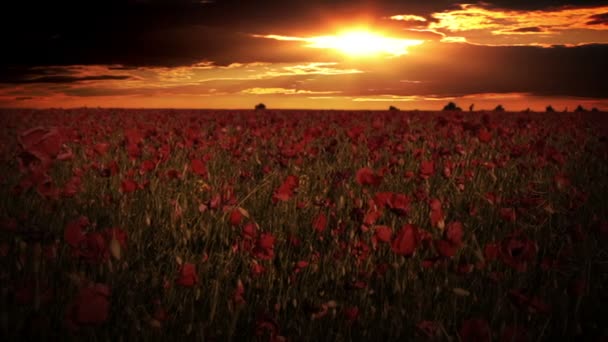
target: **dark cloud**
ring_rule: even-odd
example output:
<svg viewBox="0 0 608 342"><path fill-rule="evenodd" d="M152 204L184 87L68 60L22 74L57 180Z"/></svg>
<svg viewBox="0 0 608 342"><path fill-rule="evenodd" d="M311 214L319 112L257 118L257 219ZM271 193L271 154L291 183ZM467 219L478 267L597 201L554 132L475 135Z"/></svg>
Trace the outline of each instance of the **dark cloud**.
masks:
<svg viewBox="0 0 608 342"><path fill-rule="evenodd" d="M121 0L91 0L87 1L52 1L32 3L19 1L4 3L0 16L0 30L4 31L3 52L0 56L0 65L34 65L113 64L127 67L144 66L168 66L189 65L204 60L222 59L226 54L244 56L241 46L267 48L246 35L252 33L294 35L304 32L315 32L333 22L368 21L372 23L379 21L386 22L386 16L403 13L420 15L430 19L430 13L455 8L459 2L451 0L408 2L397 0L372 1L368 0L326 0L260 1L220 0L213 2L182 0ZM606 3L605 1L561 0L530 1L524 0L483 2L485 6L520 9L537 9L568 6L589 6ZM466 1L471 4L482 1ZM248 51L254 55L260 52ZM604 19L597 17L593 21Z"/></svg>
<svg viewBox="0 0 608 342"><path fill-rule="evenodd" d="M526 33L544 32L544 30L540 27L523 27L518 29L508 30L507 32Z"/></svg>
<svg viewBox="0 0 608 342"><path fill-rule="evenodd" d="M125 71L130 70L135 70L139 69L137 67L119 66L111 66L107 68L110 70L121 70Z"/></svg>
<svg viewBox="0 0 608 342"><path fill-rule="evenodd" d="M19 84L49 83L73 83L87 81L114 80L121 80L130 79L132 76L120 75L106 75L84 76L79 77L75 76L56 75L54 76L48 76L26 79L22 78L18 79L5 79L1 81L2 83Z"/></svg>
<svg viewBox="0 0 608 342"><path fill-rule="evenodd" d="M483 4L490 8L514 9L521 10L547 10L563 8L584 7L590 7L606 5L606 1L598 0L537 0L533 1L527 0L493 0L491 1L482 1L462 2L465 3L472 3Z"/></svg>
<svg viewBox="0 0 608 342"><path fill-rule="evenodd" d="M369 68L369 72L358 74L316 77L314 81L306 82L301 86L314 91L333 89L343 90L343 95L361 96L386 94L404 96L420 95L459 96L478 93L527 93L546 96L572 96L596 98L608 98L608 70L602 67L605 57L608 53L608 45L593 45L574 47L559 47L547 48L519 46L515 47L498 47L457 44L426 43L412 50L410 54L390 63L390 67L380 64Z"/></svg>
<svg viewBox="0 0 608 342"><path fill-rule="evenodd" d="M379 69L369 73L349 75L316 76L311 90L327 91L330 80L343 82L329 90L346 89L352 93L377 94L392 91L405 95L444 94L459 95L480 92L527 92L544 95L608 97L608 75L603 61L608 54L607 45L544 48L528 47L495 47L438 43L443 34L415 29L417 24L387 20L388 16L399 14L419 15L432 22L431 13L458 8L459 3L483 4L486 8L528 10L543 10L568 7L584 7L606 5L606 1L584 0L525 0L463 1L443 0L415 2L399 0L325 0L259 1L227 0L208 1L174 0L112 0L60 1L32 2L13 1L3 5L0 14L0 29L3 33L2 52L0 56L0 84L76 84L85 81L122 80L132 77L125 75L81 75L71 65L106 65L109 70L127 73L138 68L187 66L206 61L223 66L238 62L300 63L336 61L336 55L326 50L303 48L301 42L254 38L252 34L276 34L297 36L320 33L330 25L357 21L390 25L402 37L429 40L423 45L415 48L389 71ZM118 95L121 90L70 88L74 96ZM608 21L608 12L589 17L588 25L605 25ZM266 83L278 87L289 87L293 79L287 78ZM542 32L542 27L524 27L512 32ZM419 80L420 83L399 83L402 79Z"/></svg>
<svg viewBox="0 0 608 342"><path fill-rule="evenodd" d="M596 14L591 16L590 18L591 20L587 22L587 25L608 25L608 13L602 13L600 14Z"/></svg>
<svg viewBox="0 0 608 342"><path fill-rule="evenodd" d="M22 96L18 97L15 97L15 100L18 101L24 101L33 99L33 97L27 96Z"/></svg>

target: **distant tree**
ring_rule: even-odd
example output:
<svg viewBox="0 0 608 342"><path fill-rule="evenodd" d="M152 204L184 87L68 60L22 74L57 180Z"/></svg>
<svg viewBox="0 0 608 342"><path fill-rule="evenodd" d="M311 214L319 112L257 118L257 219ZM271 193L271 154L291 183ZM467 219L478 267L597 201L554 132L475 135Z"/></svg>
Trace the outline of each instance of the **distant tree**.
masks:
<svg viewBox="0 0 608 342"><path fill-rule="evenodd" d="M554 108L550 105L549 104L546 108L546 112L551 112L551 113L555 112Z"/></svg>
<svg viewBox="0 0 608 342"><path fill-rule="evenodd" d="M400 111L400 109L392 105L390 106L389 107L389 111L393 112Z"/></svg>
<svg viewBox="0 0 608 342"><path fill-rule="evenodd" d="M260 103L256 105L255 108L256 112L258 110L264 110L266 109L266 105L264 103Z"/></svg>
<svg viewBox="0 0 608 342"><path fill-rule="evenodd" d="M574 112L577 113L584 112L588 111L581 106L582 105L578 105Z"/></svg>
<svg viewBox="0 0 608 342"><path fill-rule="evenodd" d="M469 111L472 112L474 109L474 104L471 104L469 107Z"/></svg>
<svg viewBox="0 0 608 342"><path fill-rule="evenodd" d="M522 111L525 113L530 113L531 109L530 111L530 108L526 108L526 109Z"/></svg>
<svg viewBox="0 0 608 342"><path fill-rule="evenodd" d="M494 110L496 112L503 112L505 111L504 107L500 104L496 106Z"/></svg>
<svg viewBox="0 0 608 342"><path fill-rule="evenodd" d="M449 102L445 107L444 105L443 111L461 111L463 110L459 107L453 102Z"/></svg>
<svg viewBox="0 0 608 342"><path fill-rule="evenodd" d="M593 107L591 111L594 112L599 112L598 108L597 107Z"/></svg>

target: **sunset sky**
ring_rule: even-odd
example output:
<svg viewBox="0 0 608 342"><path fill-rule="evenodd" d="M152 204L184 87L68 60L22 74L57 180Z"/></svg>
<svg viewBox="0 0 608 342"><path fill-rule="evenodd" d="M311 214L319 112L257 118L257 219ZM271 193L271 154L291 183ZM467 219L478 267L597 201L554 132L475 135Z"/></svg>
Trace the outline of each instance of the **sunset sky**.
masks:
<svg viewBox="0 0 608 342"><path fill-rule="evenodd" d="M465 108L474 103L476 109L490 109L501 103L507 110L541 110L551 103L556 110L573 109L580 104L587 108L608 109L608 1L548 0L543 1L507 0L478 2L381 0L373 1L342 0L338 1L303 0L283 1L183 0L88 0L73 4L66 1L20 1L1 5L0 22L3 37L0 58L0 107L98 107L251 108L261 101L270 108L385 109L391 105L404 109L440 109L450 100Z"/></svg>

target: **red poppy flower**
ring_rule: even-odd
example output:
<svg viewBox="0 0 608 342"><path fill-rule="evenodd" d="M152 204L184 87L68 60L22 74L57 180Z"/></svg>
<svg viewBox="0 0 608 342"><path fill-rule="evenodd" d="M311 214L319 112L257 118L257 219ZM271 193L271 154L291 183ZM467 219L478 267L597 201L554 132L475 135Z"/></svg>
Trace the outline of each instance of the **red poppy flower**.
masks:
<svg viewBox="0 0 608 342"><path fill-rule="evenodd" d="M254 260L251 265L250 269L253 276L258 276L262 274L266 271L264 266L258 263Z"/></svg>
<svg viewBox="0 0 608 342"><path fill-rule="evenodd" d="M200 176L205 177L207 176L207 169L205 164L202 160L198 159L192 159L190 163L190 167L192 171L192 172Z"/></svg>
<svg viewBox="0 0 608 342"><path fill-rule="evenodd" d="M369 226L369 225L373 225L382 215L382 211L377 209L373 207L366 213L363 219L363 223Z"/></svg>
<svg viewBox="0 0 608 342"><path fill-rule="evenodd" d="M499 253L503 262L518 271L522 272L526 271L528 263L534 260L538 249L536 243L529 239L519 232L515 232L504 238L500 245Z"/></svg>
<svg viewBox="0 0 608 342"><path fill-rule="evenodd" d="M84 236L83 230L91 224L86 216L82 216L75 220L68 223L64 231L64 239L68 245L69 245L73 248L78 248L81 242L85 239L85 234Z"/></svg>
<svg viewBox="0 0 608 342"><path fill-rule="evenodd" d="M463 231L463 227L462 223L458 221L453 221L455 222L450 222L447 226L444 232L444 238L448 241L455 245L460 246L462 245Z"/></svg>
<svg viewBox="0 0 608 342"><path fill-rule="evenodd" d="M260 314L256 319L255 327L255 332L256 336L263 336L267 334L270 336L270 341L276 341L279 334L279 327L277 322L273 318L266 314Z"/></svg>
<svg viewBox="0 0 608 342"><path fill-rule="evenodd" d="M325 214L323 213L319 213L315 218L313 221L313 229L319 233L321 233L326 229L327 223L327 218Z"/></svg>
<svg viewBox="0 0 608 342"><path fill-rule="evenodd" d="M77 193L81 191L81 187L82 183L81 178L78 176L74 176L65 183L62 192L62 196L70 198L75 196Z"/></svg>
<svg viewBox="0 0 608 342"><path fill-rule="evenodd" d="M392 230L390 227L386 226L375 226L374 229L374 233L378 241L386 243L390 243L391 242L392 234Z"/></svg>
<svg viewBox="0 0 608 342"><path fill-rule="evenodd" d="M555 185L558 190L564 190L568 188L570 186L571 182L569 178L564 174L558 174L554 176L554 181Z"/></svg>
<svg viewBox="0 0 608 342"><path fill-rule="evenodd" d="M140 143L144 141L144 136L143 132L137 129L126 129L124 133L125 141L126 139L127 144L135 145Z"/></svg>
<svg viewBox="0 0 608 342"><path fill-rule="evenodd" d="M430 177L434 175L435 171L435 165L434 161L430 160L432 161L422 161L420 165L419 173L421 177L425 179Z"/></svg>
<svg viewBox="0 0 608 342"><path fill-rule="evenodd" d="M517 308L521 310L525 310L529 312L543 313L545 314L549 312L549 306L546 304L539 298L535 296L530 296L525 293L526 291L521 289L518 289L509 291L508 295L512 302Z"/></svg>
<svg viewBox="0 0 608 342"><path fill-rule="evenodd" d="M487 342L491 342L491 331L487 321L484 319L470 319L463 322L459 331L460 338L464 342Z"/></svg>
<svg viewBox="0 0 608 342"><path fill-rule="evenodd" d="M410 209L411 198L404 194L400 194L392 193L388 200L387 204L391 211L399 215L407 215Z"/></svg>
<svg viewBox="0 0 608 342"><path fill-rule="evenodd" d="M363 261L367 260L370 254L370 247L364 242L359 240L354 243L351 248L351 254L356 258L356 262L359 263Z"/></svg>
<svg viewBox="0 0 608 342"><path fill-rule="evenodd" d="M96 153L100 156L105 156L108 151L110 147L110 144L106 142L95 144L93 148Z"/></svg>
<svg viewBox="0 0 608 342"><path fill-rule="evenodd" d="M432 227L437 227L441 229L443 228L444 222L444 214L442 208L442 206L440 200L436 199L432 199L430 202L430 208L431 210L429 214L430 219Z"/></svg>
<svg viewBox="0 0 608 342"><path fill-rule="evenodd" d="M142 152L140 146L136 144L127 144L126 147L127 153L130 158L133 159L139 158L142 154Z"/></svg>
<svg viewBox="0 0 608 342"><path fill-rule="evenodd" d="M246 302L244 298L245 291L244 286L241 280L240 279L237 281L237 285L232 297L232 306L235 307L245 304Z"/></svg>
<svg viewBox="0 0 608 342"><path fill-rule="evenodd" d="M53 127L48 129L41 127L36 127L19 134L18 139L20 144L24 151L26 151L45 163L46 162L56 158L61 151L62 145L64 140L58 129Z"/></svg>
<svg viewBox="0 0 608 342"><path fill-rule="evenodd" d="M251 223L248 223L243 227L242 234L245 239L253 240L254 239L257 237L257 226L253 223L249 222Z"/></svg>
<svg viewBox="0 0 608 342"><path fill-rule="evenodd" d="M501 203L501 198L494 193L493 192L489 192L485 194L484 197L491 205L494 205L498 203Z"/></svg>
<svg viewBox="0 0 608 342"><path fill-rule="evenodd" d="M440 335L440 327L438 323L432 321L428 321L424 320L426 321L421 321L416 324L417 332L427 338L432 340L437 339Z"/></svg>
<svg viewBox="0 0 608 342"><path fill-rule="evenodd" d="M363 186L367 185L378 186L382 180L384 178L381 176L376 174L372 169L367 167L362 167L364 168L359 169L356 174L356 182L361 185Z"/></svg>
<svg viewBox="0 0 608 342"><path fill-rule="evenodd" d="M358 307L354 306L352 307L346 307L344 310L344 314L347 321L347 322L352 323L358 320L358 319L360 312Z"/></svg>
<svg viewBox="0 0 608 342"><path fill-rule="evenodd" d="M68 306L65 317L66 322L71 329L77 330L80 326L91 325L99 325L105 322L109 318L110 303L109 299L110 295L110 291L108 286L104 284L96 284L82 288L77 295Z"/></svg>
<svg viewBox="0 0 608 342"><path fill-rule="evenodd" d="M299 184L299 180L297 176L289 175L281 185L275 191L273 195L273 202L282 201L288 201L294 194L294 192L297 188Z"/></svg>
<svg viewBox="0 0 608 342"><path fill-rule="evenodd" d="M98 264L106 261L109 259L109 255L108 245L105 240L102 234L97 232L85 234L85 239L81 242L77 249L73 250L74 255L78 256L82 258L88 262L94 264Z"/></svg>
<svg viewBox="0 0 608 342"><path fill-rule="evenodd" d="M198 276L196 270L196 266L191 263L184 263L180 269L178 277L176 281L177 284L186 287L191 287L198 283Z"/></svg>
<svg viewBox="0 0 608 342"><path fill-rule="evenodd" d="M504 328L501 334L499 342L526 342L531 341L528 332L523 327L519 326L515 326L511 325Z"/></svg>
<svg viewBox="0 0 608 342"><path fill-rule="evenodd" d="M232 226L237 226L241 224L244 218L244 216L241 212L241 211L237 209L233 209L230 214L229 221Z"/></svg>
<svg viewBox="0 0 608 342"><path fill-rule="evenodd" d="M414 225L410 224L405 224L401 229L393 240L391 244L391 248L393 252L399 255L407 256L411 256L415 251L417 247L419 242L418 229Z"/></svg>
<svg viewBox="0 0 608 342"><path fill-rule="evenodd" d="M511 208L501 208L500 211L500 217L504 220L510 222L515 222L516 218L516 214L515 209Z"/></svg>
<svg viewBox="0 0 608 342"><path fill-rule="evenodd" d="M140 174L145 174L153 170L156 166L155 162L151 160L146 160L144 161L143 161L140 167Z"/></svg>
<svg viewBox="0 0 608 342"><path fill-rule="evenodd" d="M374 203L379 207L383 208L384 207L389 203L390 199L393 195L393 193L391 192L380 192L376 193L373 199Z"/></svg>
<svg viewBox="0 0 608 342"><path fill-rule="evenodd" d="M438 253L443 257L451 257L455 256L459 248L459 246L454 244L447 240L443 239L439 240L435 240L435 247Z"/></svg>
<svg viewBox="0 0 608 342"><path fill-rule="evenodd" d="M478 130L477 136L479 141L483 143L487 143L491 141L492 137L492 135L486 128L482 128Z"/></svg>
<svg viewBox="0 0 608 342"><path fill-rule="evenodd" d="M274 246L276 239L272 234L268 233L262 233L259 238L253 251L254 256L259 259L264 260L271 260L274 256Z"/></svg>
<svg viewBox="0 0 608 342"><path fill-rule="evenodd" d="M134 180L130 179L124 179L121 183L121 191L126 194L134 192L138 187L138 185Z"/></svg>
<svg viewBox="0 0 608 342"><path fill-rule="evenodd" d="M500 253L499 248L500 247L498 243L488 243L484 246L484 250L483 252L485 261L488 262L492 261L497 259Z"/></svg>

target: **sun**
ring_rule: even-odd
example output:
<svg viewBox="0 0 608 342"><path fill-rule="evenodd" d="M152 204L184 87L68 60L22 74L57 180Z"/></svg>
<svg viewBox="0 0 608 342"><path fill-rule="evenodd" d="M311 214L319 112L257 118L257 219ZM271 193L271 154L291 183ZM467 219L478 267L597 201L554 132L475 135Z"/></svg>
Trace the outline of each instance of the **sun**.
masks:
<svg viewBox="0 0 608 342"><path fill-rule="evenodd" d="M424 40L417 40L387 37L381 34L366 30L348 30L335 35L311 37L306 40L310 43L305 46L313 48L332 49L345 55L355 57L361 57L379 55L401 56L407 54L409 47L422 44Z"/></svg>

